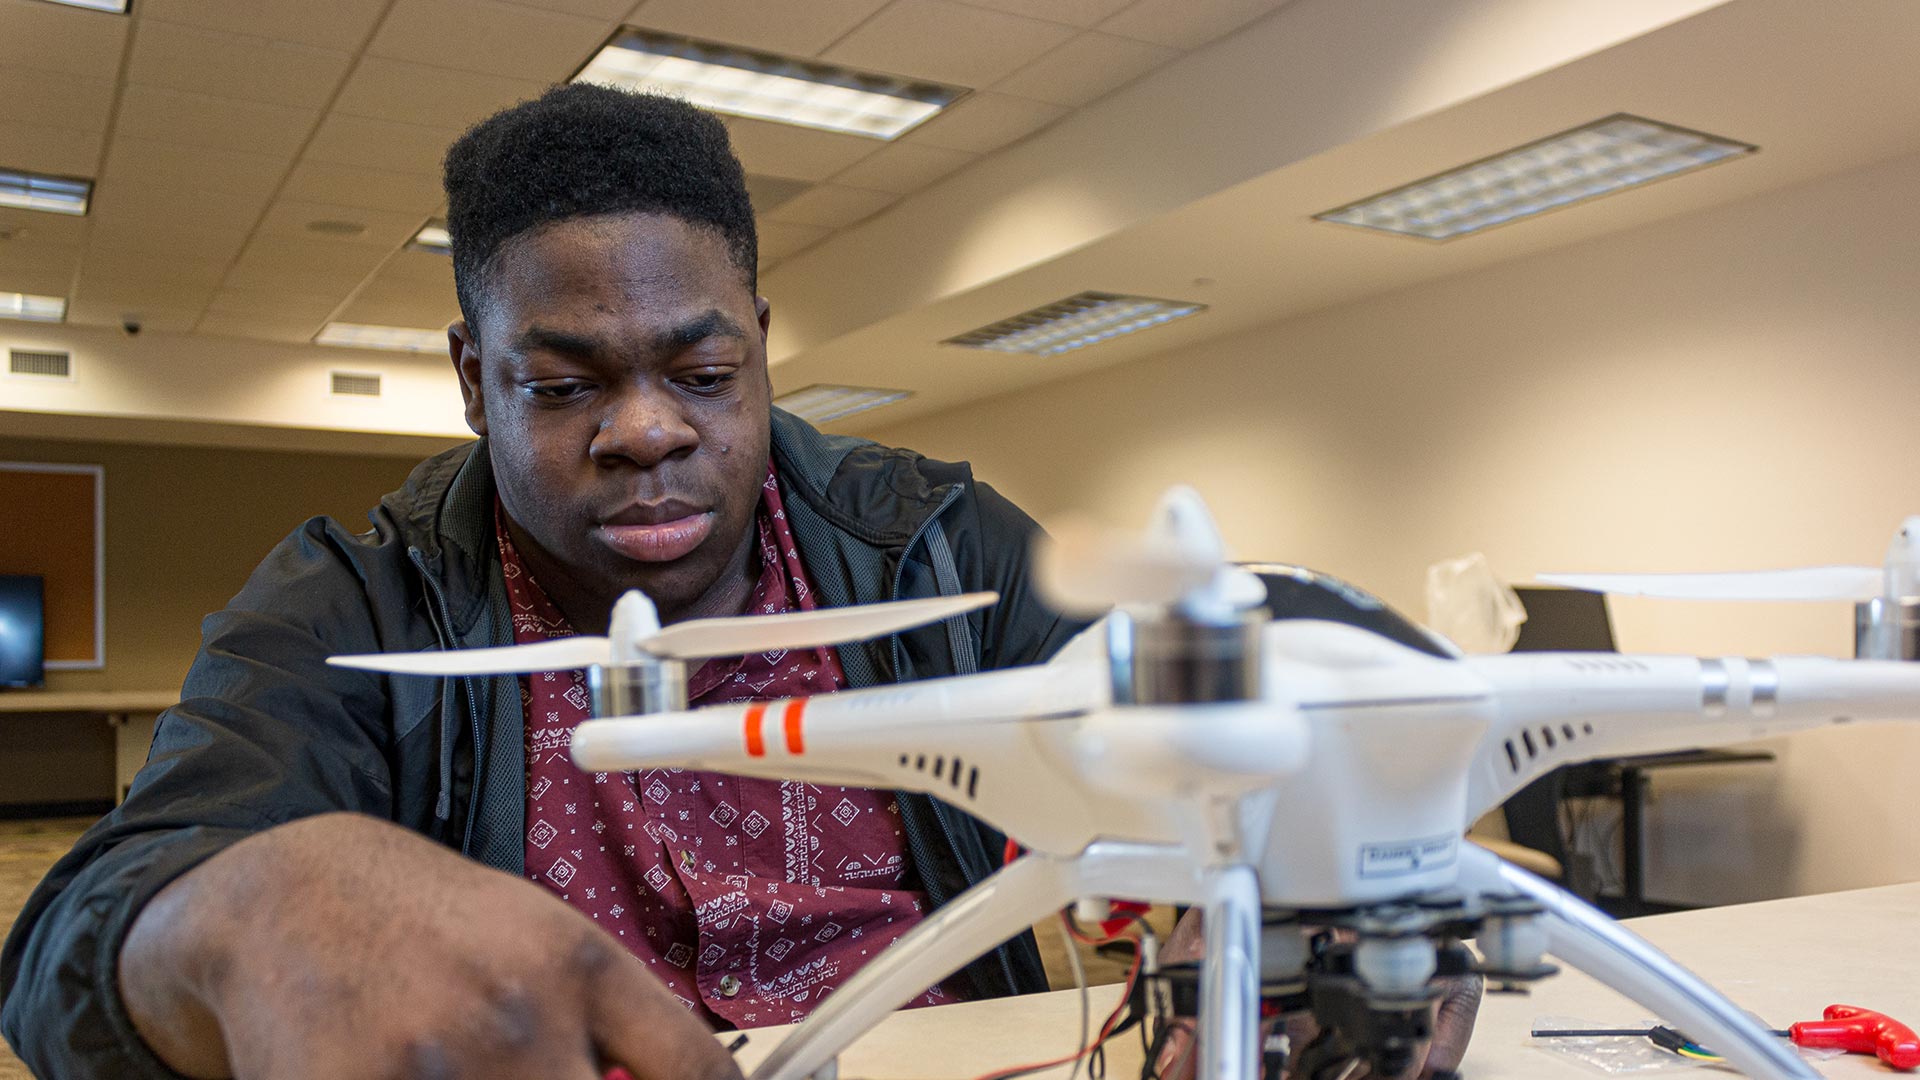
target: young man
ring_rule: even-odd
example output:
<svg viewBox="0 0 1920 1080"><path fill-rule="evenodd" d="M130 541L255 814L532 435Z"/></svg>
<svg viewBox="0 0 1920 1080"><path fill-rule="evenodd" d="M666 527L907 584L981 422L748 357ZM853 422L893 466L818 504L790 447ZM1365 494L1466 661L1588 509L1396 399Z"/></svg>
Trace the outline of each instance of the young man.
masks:
<svg viewBox="0 0 1920 1080"><path fill-rule="evenodd" d="M820 432L771 407L765 348L770 308L756 293L754 225L741 171L718 120L681 103L576 84L499 114L466 133L447 156L449 219L463 320L448 333L476 444L426 461L357 534L326 518L309 522L271 553L230 607L207 620L202 649L126 803L88 833L34 894L0 957L6 1037L45 1077L593 1077L616 1063L641 1078L732 1075L708 1028L793 1020L914 923L995 867L1001 837L927 797L679 773L588 776L566 763L565 741L586 710L575 672L515 678L396 679L326 667L329 654L487 646L604 629L615 598L643 588L666 621L996 590L997 606L877 643L711 662L692 676L693 704L959 673L1042 661L1077 629L1037 604L1026 576L1032 521L959 466ZM1045 978L1025 938L968 967L928 1000L1040 990Z"/></svg>

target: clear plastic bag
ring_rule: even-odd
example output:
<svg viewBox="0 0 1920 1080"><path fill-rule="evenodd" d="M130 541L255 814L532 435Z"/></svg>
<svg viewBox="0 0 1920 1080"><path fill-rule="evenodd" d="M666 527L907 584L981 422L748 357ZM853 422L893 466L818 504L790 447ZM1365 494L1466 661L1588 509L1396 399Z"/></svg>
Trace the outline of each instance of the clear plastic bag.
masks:
<svg viewBox="0 0 1920 1080"><path fill-rule="evenodd" d="M1624 1075L1704 1069L1738 1072L1724 1063L1691 1059L1661 1048L1644 1035L1529 1038L1530 1044L1547 1052L1576 1060L1603 1074ZM1534 1018L1531 1030L1649 1029L1663 1022L1644 1018L1631 1022L1597 1022L1590 1019L1564 1016L1542 1016ZM1821 1061L1840 1055L1840 1051L1797 1049L1800 1056L1811 1061Z"/></svg>
<svg viewBox="0 0 1920 1080"><path fill-rule="evenodd" d="M1426 591L1428 627L1454 642L1465 653L1504 653L1512 647L1527 616L1517 594L1495 575L1483 553L1474 553L1432 564L1427 570Z"/></svg>

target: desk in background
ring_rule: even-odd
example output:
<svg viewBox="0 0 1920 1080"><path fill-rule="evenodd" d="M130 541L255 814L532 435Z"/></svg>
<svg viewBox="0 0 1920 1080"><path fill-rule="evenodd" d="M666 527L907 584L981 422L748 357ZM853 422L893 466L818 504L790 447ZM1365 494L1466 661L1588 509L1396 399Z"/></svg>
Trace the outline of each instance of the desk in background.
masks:
<svg viewBox="0 0 1920 1080"><path fill-rule="evenodd" d="M1631 919L1630 926L1771 1024L1818 1018L1825 1005L1840 1002L1877 1009L1912 1024L1920 1023L1920 982L1912 972L1912 958L1920 953L1920 883ZM1079 1020L1078 996L1073 990L897 1013L848 1050L840 1061L843 1080L967 1080L995 1070L1061 1055L1075 1046ZM1590 1067L1532 1045L1529 1032L1535 1016L1564 1015L1610 1024L1636 1022L1646 1011L1582 974L1565 971L1538 984L1530 995L1489 995L1481 1008L1475 1036L1461 1071L1467 1080L1593 1080ZM1139 1041L1130 1032L1108 1045L1106 1080L1137 1080L1141 1063ZM1816 1070L1835 1079L1899 1077L1871 1057L1849 1055L1815 1064ZM748 1071L774 1048L790 1027L755 1030L738 1057ZM1096 1026L1119 998L1117 985L1092 991ZM1037 1075L1064 1080L1068 1066Z"/></svg>
<svg viewBox="0 0 1920 1080"><path fill-rule="evenodd" d="M122 798L134 775L145 761L151 744L155 716L179 701L178 690L151 690L147 691L24 691L0 693L0 714L28 714L71 717L103 717L114 733L114 783L110 798L115 802Z"/></svg>

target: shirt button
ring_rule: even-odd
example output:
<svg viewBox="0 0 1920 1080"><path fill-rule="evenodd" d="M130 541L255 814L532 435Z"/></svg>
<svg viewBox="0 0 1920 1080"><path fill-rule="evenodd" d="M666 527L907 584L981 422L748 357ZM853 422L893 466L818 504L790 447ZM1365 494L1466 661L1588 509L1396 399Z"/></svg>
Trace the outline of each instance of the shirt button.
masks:
<svg viewBox="0 0 1920 1080"><path fill-rule="evenodd" d="M683 868L687 870L692 870L695 865L695 858L693 853L689 850L683 850L680 854L680 861Z"/></svg>
<svg viewBox="0 0 1920 1080"><path fill-rule="evenodd" d="M721 977L718 983L718 988L723 997L732 998L738 994L742 984L738 978L730 974Z"/></svg>

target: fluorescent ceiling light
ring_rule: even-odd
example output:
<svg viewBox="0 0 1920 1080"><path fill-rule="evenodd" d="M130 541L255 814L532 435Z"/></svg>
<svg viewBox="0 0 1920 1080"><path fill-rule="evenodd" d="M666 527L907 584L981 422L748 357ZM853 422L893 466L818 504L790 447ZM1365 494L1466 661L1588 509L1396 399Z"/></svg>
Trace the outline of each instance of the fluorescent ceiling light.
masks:
<svg viewBox="0 0 1920 1080"><path fill-rule="evenodd" d="M1316 219L1435 240L1444 240L1755 152L1754 146L1629 115L1618 114L1319 215Z"/></svg>
<svg viewBox="0 0 1920 1080"><path fill-rule="evenodd" d="M331 322L313 339L316 344L332 346L412 352L444 352L448 347L447 329L409 328L335 322Z"/></svg>
<svg viewBox="0 0 1920 1080"><path fill-rule="evenodd" d="M0 318L47 322L64 322L67 303L64 297L47 296L9 292L0 292Z"/></svg>
<svg viewBox="0 0 1920 1080"><path fill-rule="evenodd" d="M53 176L0 168L0 207L9 207L79 216L87 212L92 185L90 180Z"/></svg>
<svg viewBox="0 0 1920 1080"><path fill-rule="evenodd" d="M406 246L411 249L442 255L449 255L451 250L451 238L445 222L435 218L422 226Z"/></svg>
<svg viewBox="0 0 1920 1080"><path fill-rule="evenodd" d="M1204 304L1085 291L1074 296L946 340L944 344L1047 356L1056 355L1207 310Z"/></svg>
<svg viewBox="0 0 1920 1080"><path fill-rule="evenodd" d="M126 14L129 0L48 0L50 2L68 6L120 14Z"/></svg>
<svg viewBox="0 0 1920 1080"><path fill-rule="evenodd" d="M573 79L676 97L721 113L890 140L921 123L958 99L965 91L959 88L901 79L624 27Z"/></svg>
<svg viewBox="0 0 1920 1080"><path fill-rule="evenodd" d="M815 384L775 398L773 404L812 423L824 423L907 399L912 396L911 391L822 384Z"/></svg>

